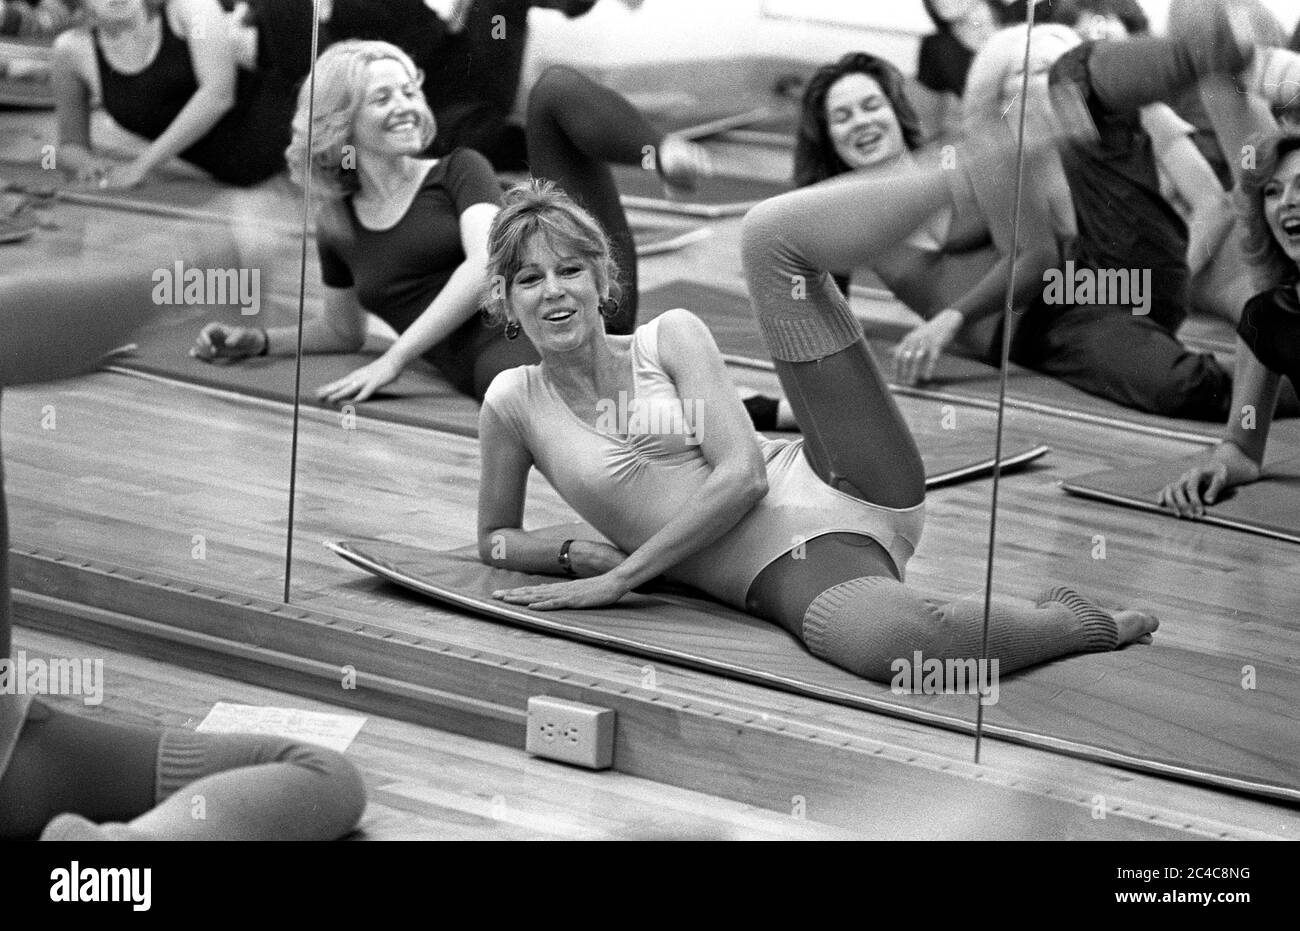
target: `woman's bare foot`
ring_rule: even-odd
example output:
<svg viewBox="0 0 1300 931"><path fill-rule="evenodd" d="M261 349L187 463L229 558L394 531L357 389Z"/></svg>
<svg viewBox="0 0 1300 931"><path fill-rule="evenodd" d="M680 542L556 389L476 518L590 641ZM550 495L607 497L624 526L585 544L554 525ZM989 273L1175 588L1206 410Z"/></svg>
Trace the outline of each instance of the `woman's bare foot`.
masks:
<svg viewBox="0 0 1300 931"><path fill-rule="evenodd" d="M1070 586L1056 586L1033 600L1041 607L1053 603L1064 605L1087 623L1101 619L1115 623L1117 638L1115 648L1119 648L1131 643L1152 643L1152 633L1159 627L1159 622L1153 614L1136 610L1128 610L1113 612L1103 608L1094 600L1084 596Z"/></svg>
<svg viewBox="0 0 1300 931"><path fill-rule="evenodd" d="M1118 626L1119 642L1121 646L1130 643L1141 643L1148 644L1152 642L1152 634L1159 628L1159 621L1154 615L1136 610L1116 611L1113 616Z"/></svg>

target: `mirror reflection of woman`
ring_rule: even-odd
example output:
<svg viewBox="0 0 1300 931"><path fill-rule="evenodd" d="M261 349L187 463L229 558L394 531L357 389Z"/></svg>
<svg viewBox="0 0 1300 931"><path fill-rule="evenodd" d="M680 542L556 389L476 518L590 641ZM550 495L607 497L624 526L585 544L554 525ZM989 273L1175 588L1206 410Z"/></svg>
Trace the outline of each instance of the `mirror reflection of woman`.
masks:
<svg viewBox="0 0 1300 931"><path fill-rule="evenodd" d="M328 47L315 66L316 101L311 150L307 150L308 92L302 92L287 159L294 173L309 163L315 192L326 195L317 220L317 245L324 286L324 312L305 321L301 340L304 353L358 352L366 341L368 311L386 321L400 336L377 359L316 391L319 398L330 403L366 401L420 357L431 363L459 392L479 399L499 370L537 360L531 345L485 325L479 314L489 227L498 210L501 186L486 159L471 149L458 149L439 159L423 157L437 130L421 89L421 78L410 58L396 47L384 42L351 40ZM258 355L292 355L297 349L296 327L257 328L211 323L202 330L192 351L199 359L232 361Z"/></svg>
<svg viewBox="0 0 1300 931"><path fill-rule="evenodd" d="M1244 250L1259 280L1277 283L1252 297L1243 309L1237 331L1233 399L1223 439L1197 464L1159 492L1158 502L1183 518L1203 516L1231 488L1259 480L1282 377L1289 377L1294 384L1300 384L1300 130L1281 130L1255 140L1256 166L1241 173L1239 200L1245 232Z"/></svg>
<svg viewBox="0 0 1300 931"><path fill-rule="evenodd" d="M912 232L875 254L864 255L861 267L871 267L898 299L924 318L895 348L895 379L908 385L930 379L942 354L953 347L965 355L996 362L998 312L1002 309L1012 265L1017 264L1017 304L1024 304L1041 283L1043 272L1057 263L1057 241L1071 235L1068 229L1055 230L1061 211L1050 206L1049 192L1036 187L1037 177L1028 177L1019 256L1010 255L1010 230L998 217L1009 216L1013 172L1002 170L978 179L958 161L951 172L952 196L940 209L912 217ZM911 170L921 146L919 126L899 72L886 61L866 53L852 53L818 70L805 91L795 153L795 182L802 187L850 175L880 175ZM1078 40L1064 27L1036 27L1033 50L1043 58ZM866 224L898 209L887 197L854 222ZM1045 76L1040 90L1036 88L1030 103L1047 110ZM847 288L849 269L837 269L838 283ZM978 129L984 134L999 127L983 126Z"/></svg>
<svg viewBox="0 0 1300 931"><path fill-rule="evenodd" d="M297 84L310 64L309 44L310 10L304 0L255 0L259 23L254 39L217 0L85 0L89 24L64 32L54 41L53 68L59 143L57 165L80 180L108 189L136 187L172 158L179 157L211 174L217 181L247 187L282 172ZM129 162L117 163L98 154L91 138L91 105L96 99L119 126L148 141L142 152Z"/></svg>

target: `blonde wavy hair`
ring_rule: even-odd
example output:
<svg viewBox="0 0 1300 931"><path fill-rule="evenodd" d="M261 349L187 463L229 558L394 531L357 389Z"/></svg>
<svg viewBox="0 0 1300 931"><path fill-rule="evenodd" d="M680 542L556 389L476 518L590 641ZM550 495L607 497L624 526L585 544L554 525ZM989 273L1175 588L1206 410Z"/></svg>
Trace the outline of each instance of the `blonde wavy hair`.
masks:
<svg viewBox="0 0 1300 931"><path fill-rule="evenodd" d="M1243 253L1251 268L1253 283L1259 291L1271 288L1284 281L1300 276L1300 271L1278 243L1271 228L1264 203L1264 190L1274 176L1279 165L1287 155L1300 150L1300 130L1281 129L1264 135L1257 135L1248 142L1254 154L1254 167L1243 168L1236 196L1236 205L1241 222Z"/></svg>
<svg viewBox="0 0 1300 931"><path fill-rule="evenodd" d="M310 76L300 89L297 108L292 124L292 138L285 154L291 178L301 186L305 180L304 169L310 171L313 189L327 197L342 198L359 190L355 152L344 151L352 145L355 117L364 102L367 84L366 69L374 62L389 60L397 61L418 86L424 78L409 56L397 46L385 42L368 40L347 40L328 47L314 63L315 105L311 118L311 148L307 145L311 83ZM422 145L427 146L437 132L433 117L421 90L417 105L421 113Z"/></svg>
<svg viewBox="0 0 1300 931"><path fill-rule="evenodd" d="M501 207L490 228L488 238L488 291L482 302L483 312L491 323L504 323L511 282L525 261L525 254L535 236L542 235L555 253L575 255L589 262L595 274L599 291L617 299L621 291L617 281L618 267L611 255L608 237L597 221L551 181L533 178L512 187L504 194Z"/></svg>

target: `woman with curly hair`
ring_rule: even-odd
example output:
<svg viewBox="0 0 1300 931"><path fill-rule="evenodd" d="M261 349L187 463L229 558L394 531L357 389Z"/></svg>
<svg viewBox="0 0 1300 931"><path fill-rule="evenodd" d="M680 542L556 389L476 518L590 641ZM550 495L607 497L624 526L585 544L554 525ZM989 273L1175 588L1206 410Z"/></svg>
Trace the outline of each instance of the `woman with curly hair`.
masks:
<svg viewBox="0 0 1300 931"><path fill-rule="evenodd" d="M1201 516L1229 488L1258 480L1283 375L1300 385L1300 147L1300 130L1280 130L1252 141L1256 166L1240 172L1238 195L1240 215L1244 230L1244 251L1255 272L1257 286L1270 285L1247 302L1238 325L1233 398L1224 438L1207 456L1160 492L1158 502L1183 517Z"/></svg>
<svg viewBox="0 0 1300 931"><path fill-rule="evenodd" d="M479 314L489 227L498 210L500 187L487 159L471 149L457 149L438 159L423 156L436 131L413 61L398 48L385 42L350 40L329 47L318 60L311 150L307 150L309 91L302 90L287 159L296 177L308 163L314 190L326 196L317 219L317 245L325 291L323 314L305 322L301 341L305 353L357 352L365 342L367 310L381 318L401 335L378 359L316 391L327 402L365 401L419 357L427 359L458 391L479 399L498 371L538 359L531 346L485 324ZM192 352L199 358L232 360L266 354L294 354L298 342L295 327L249 328L210 323L202 331Z"/></svg>

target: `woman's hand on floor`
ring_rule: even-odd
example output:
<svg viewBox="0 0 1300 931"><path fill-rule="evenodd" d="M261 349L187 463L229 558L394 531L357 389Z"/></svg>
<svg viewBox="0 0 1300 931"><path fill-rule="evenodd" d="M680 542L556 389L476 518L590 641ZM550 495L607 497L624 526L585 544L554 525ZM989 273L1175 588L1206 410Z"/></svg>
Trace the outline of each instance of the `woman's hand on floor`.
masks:
<svg viewBox="0 0 1300 931"><path fill-rule="evenodd" d="M74 180L79 183L97 185L106 178L114 164L110 160L95 158L91 156L86 156L86 160L77 164L75 168L70 170Z"/></svg>
<svg viewBox="0 0 1300 931"><path fill-rule="evenodd" d="M965 318L957 311L946 308L930 320L915 328L902 339L894 351L895 379L899 384L912 385L932 378L938 362L947 346L953 341Z"/></svg>
<svg viewBox="0 0 1300 931"><path fill-rule="evenodd" d="M631 590L628 586L612 574L607 573L595 577L540 585L526 586L514 589L493 591L492 597L513 604L522 605L535 610L553 610L567 608L594 608L614 604Z"/></svg>
<svg viewBox="0 0 1300 931"><path fill-rule="evenodd" d="M104 189L113 190L125 190L139 186L145 179L149 172L148 168L142 165L137 160L124 165L114 165L99 179L98 186Z"/></svg>
<svg viewBox="0 0 1300 931"><path fill-rule="evenodd" d="M403 370L387 354L341 378L320 388L316 392L317 398L331 404L337 404L345 401L360 402L366 401L381 388L396 380Z"/></svg>
<svg viewBox="0 0 1300 931"><path fill-rule="evenodd" d="M1228 465L1221 462L1208 462L1191 468L1176 480L1168 484L1159 494L1158 503L1182 517L1199 517L1204 515L1206 505L1213 505L1228 484Z"/></svg>
<svg viewBox="0 0 1300 931"><path fill-rule="evenodd" d="M1260 465L1243 452L1235 441L1225 440L1217 445L1207 458L1195 465L1160 491L1156 502L1182 517L1200 517L1204 515L1206 506L1216 504L1227 489L1259 480L1261 472Z"/></svg>
<svg viewBox="0 0 1300 931"><path fill-rule="evenodd" d="M222 361L231 362L258 355L266 349L264 330L255 328L241 327L233 327L217 322L211 322L203 328L190 350L190 355L203 361L214 362Z"/></svg>

